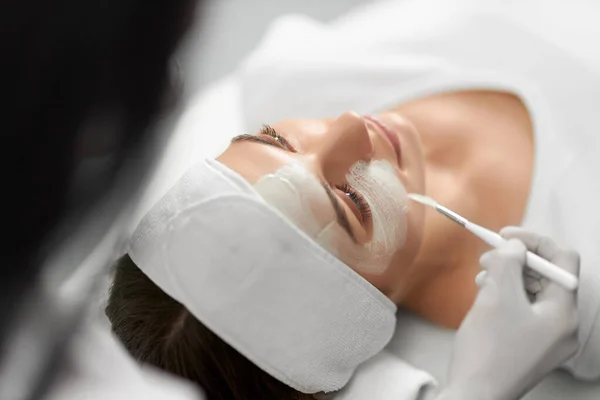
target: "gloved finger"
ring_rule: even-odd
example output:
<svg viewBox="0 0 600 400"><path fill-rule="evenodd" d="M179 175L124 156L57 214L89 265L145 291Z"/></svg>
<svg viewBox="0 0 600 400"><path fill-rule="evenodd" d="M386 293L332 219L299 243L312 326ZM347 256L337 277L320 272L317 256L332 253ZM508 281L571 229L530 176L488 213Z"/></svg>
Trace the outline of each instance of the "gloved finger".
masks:
<svg viewBox="0 0 600 400"><path fill-rule="evenodd" d="M528 267L526 267L524 271L524 276L534 279L539 280L544 279L544 277L538 272Z"/></svg>
<svg viewBox="0 0 600 400"><path fill-rule="evenodd" d="M480 258L480 263L482 267L497 276L504 268L504 264L519 264L519 275L523 275L524 268L526 249L525 245L520 241L515 239L512 239L507 241L501 246L485 253ZM516 270L512 270L516 275Z"/></svg>
<svg viewBox="0 0 600 400"><path fill-rule="evenodd" d="M500 231L500 235L507 239L517 239L523 242L529 251L530 251L549 261L553 258L558 250L557 246L552 239L538 234L534 232L518 227L509 226L504 228Z"/></svg>
<svg viewBox="0 0 600 400"><path fill-rule="evenodd" d="M532 294L536 294L542 291L542 285L540 281L536 279L526 276L524 276L524 281L526 292Z"/></svg>
<svg viewBox="0 0 600 400"><path fill-rule="evenodd" d="M482 270L476 275L475 279L475 283L480 287L481 287L484 285L486 277L487 277L487 272L486 270Z"/></svg>
<svg viewBox="0 0 600 400"><path fill-rule="evenodd" d="M549 261L578 277L580 272L580 257L579 253L574 250L570 249L565 249L559 248L556 252L555 256Z"/></svg>
<svg viewBox="0 0 600 400"><path fill-rule="evenodd" d="M542 286L539 278L530 276L525 272L523 276L524 280L525 289L528 294L535 294L539 292L542 288ZM485 283L487 276L487 272L484 268L475 276L475 282L480 289ZM494 257L489 252L482 255L483 262L485 265L489 265L490 261L489 257Z"/></svg>
<svg viewBox="0 0 600 400"><path fill-rule="evenodd" d="M481 255L479 261L480 265L483 270L486 270L488 266L492 264L495 259L496 251L496 249L485 252Z"/></svg>
<svg viewBox="0 0 600 400"><path fill-rule="evenodd" d="M579 266L580 262L578 253L574 251L559 248L553 240L522 228L511 226L501 229L500 234L506 238L517 238L523 241L529 250L537 254L541 257L560 267L576 276L579 276ZM555 290L559 291L555 282L548 282L546 286L550 291L550 297ZM545 294L537 298L545 298Z"/></svg>
<svg viewBox="0 0 600 400"><path fill-rule="evenodd" d="M578 253L572 250L557 248L554 257L549 261L561 268L579 277L580 265L580 257ZM538 301L545 301L553 299L560 301L576 302L577 291L570 291L566 289L552 280L548 280L548 283L538 295Z"/></svg>
<svg viewBox="0 0 600 400"><path fill-rule="evenodd" d="M512 239L498 248L484 254L480 259L480 263L487 271L482 287L485 288L487 282L494 281L499 289L505 294L511 296L516 296L516 300L527 301L523 272L525 261L526 248L524 244L518 240Z"/></svg>
<svg viewBox="0 0 600 400"><path fill-rule="evenodd" d="M543 258L577 276L579 275L580 261L578 252L559 248L552 239L518 227L506 227L499 233L506 238L517 238L525 243L529 250L537 254ZM556 295L561 296L567 299L574 299L574 293L564 293L568 291L554 282L548 281L546 285L543 285L543 289L536 298L541 301L551 298Z"/></svg>

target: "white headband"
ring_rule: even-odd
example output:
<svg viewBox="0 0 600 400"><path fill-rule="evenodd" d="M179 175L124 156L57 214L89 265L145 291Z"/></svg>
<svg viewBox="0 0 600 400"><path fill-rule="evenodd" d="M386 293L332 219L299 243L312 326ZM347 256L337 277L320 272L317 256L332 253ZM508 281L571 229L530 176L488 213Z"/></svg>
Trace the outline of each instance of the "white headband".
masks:
<svg viewBox="0 0 600 400"><path fill-rule="evenodd" d="M303 393L329 392L339 390L347 383L357 366L377 353L390 341L395 328L395 305L373 286L314 242L263 201L250 185L239 175L214 160L206 160L190 169L144 218L136 230L128 254L141 270L168 295L185 306L194 316L227 343L263 370L282 382Z"/></svg>

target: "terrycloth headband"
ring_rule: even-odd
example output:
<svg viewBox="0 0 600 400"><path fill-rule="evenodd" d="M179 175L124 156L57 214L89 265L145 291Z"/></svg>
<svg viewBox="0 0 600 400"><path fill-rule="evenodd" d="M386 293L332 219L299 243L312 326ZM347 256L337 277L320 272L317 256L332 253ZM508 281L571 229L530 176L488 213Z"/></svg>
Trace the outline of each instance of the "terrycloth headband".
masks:
<svg viewBox="0 0 600 400"><path fill-rule="evenodd" d="M380 351L392 337L395 326L395 305L373 286L314 242L263 201L242 177L214 160L206 160L190 169L144 218L135 231L129 250L130 257L146 275L167 294L182 304L200 321L231 346L273 377L303 393L331 392L342 388L349 380L357 366Z"/></svg>

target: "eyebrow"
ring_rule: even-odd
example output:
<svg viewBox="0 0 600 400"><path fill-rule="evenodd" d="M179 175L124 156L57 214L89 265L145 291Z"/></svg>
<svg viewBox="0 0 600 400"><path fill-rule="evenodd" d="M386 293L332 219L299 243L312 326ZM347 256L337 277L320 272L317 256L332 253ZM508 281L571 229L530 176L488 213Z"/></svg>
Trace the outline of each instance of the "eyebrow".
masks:
<svg viewBox="0 0 600 400"><path fill-rule="evenodd" d="M245 141L250 142L254 142L271 146L279 149L285 151L285 149L279 145L274 142L268 140L256 135L247 134L243 134L235 137L231 140L231 143L241 142Z"/></svg>
<svg viewBox="0 0 600 400"><path fill-rule="evenodd" d="M338 198L334 193L329 184L321 179L321 185L325 191L330 201L336 215L336 219L338 223L348 234L353 242L357 243L356 236L352 229L345 211ZM283 151L287 151L283 148L275 143L255 135L248 134L245 134L234 137L231 141L231 143L246 141L249 142L253 142L268 145L279 149Z"/></svg>

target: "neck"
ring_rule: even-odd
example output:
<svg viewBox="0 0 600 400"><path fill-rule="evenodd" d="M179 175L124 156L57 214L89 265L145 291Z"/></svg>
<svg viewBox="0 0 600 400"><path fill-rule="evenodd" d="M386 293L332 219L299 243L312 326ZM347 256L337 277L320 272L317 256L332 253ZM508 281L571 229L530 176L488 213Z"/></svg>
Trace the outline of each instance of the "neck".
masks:
<svg viewBox="0 0 600 400"><path fill-rule="evenodd" d="M479 270L479 266L466 263L460 263L455 265L446 265L442 268L432 266L431 271L436 270L436 274L420 284L414 285L401 303L400 306L412 311L437 324L447 328L457 329L468 312L476 296L478 289L475 283L474 278Z"/></svg>
<svg viewBox="0 0 600 400"><path fill-rule="evenodd" d="M416 126L421 135L425 160L426 194L445 206L474 222L496 231L507 225L518 225L522 220L531 182L533 159L533 131L527 110L518 98L509 94L492 92L460 92L441 94L402 105L397 110ZM473 278L480 271L479 256L489 249L482 241L435 211L426 209L423 240L414 270L413 283L403 298L397 303L438 324L451 328L457 328L470 309L478 290Z"/></svg>

